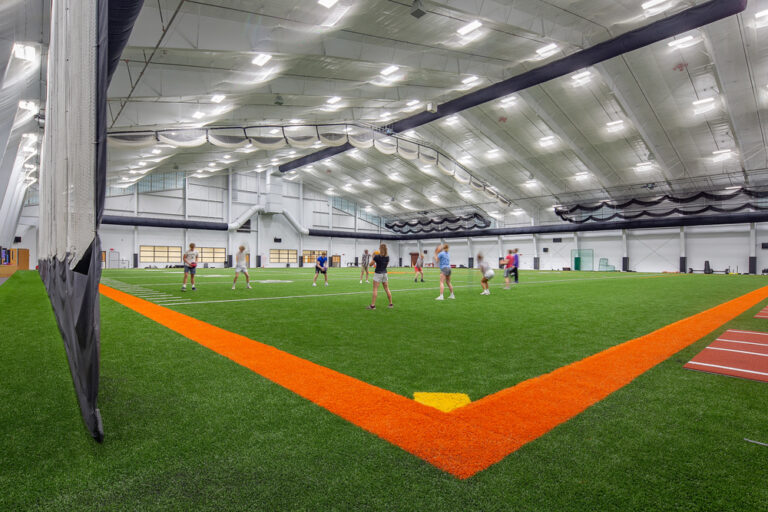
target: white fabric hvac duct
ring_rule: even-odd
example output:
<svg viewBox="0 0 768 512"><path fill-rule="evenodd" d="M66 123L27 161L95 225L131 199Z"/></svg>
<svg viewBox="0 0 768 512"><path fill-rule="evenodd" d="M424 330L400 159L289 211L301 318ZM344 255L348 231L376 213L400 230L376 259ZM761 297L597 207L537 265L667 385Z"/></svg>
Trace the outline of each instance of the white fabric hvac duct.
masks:
<svg viewBox="0 0 768 512"><path fill-rule="evenodd" d="M492 199L497 199L498 194L485 188L485 184L472 177L468 171L437 149L411 139L381 132L372 127L347 124L264 126L164 130L155 132L119 132L109 135L109 142L111 146L130 148L148 147L160 142L176 147L185 148L196 147L208 143L218 147L229 148L252 147L264 150L274 150L289 147L304 149L315 147L319 144L327 146L340 146L347 143L357 148L364 149L374 147L380 152L387 155L397 155L407 160L434 166L447 176L453 176L458 183L469 184L472 179L472 186L479 191L483 191Z"/></svg>

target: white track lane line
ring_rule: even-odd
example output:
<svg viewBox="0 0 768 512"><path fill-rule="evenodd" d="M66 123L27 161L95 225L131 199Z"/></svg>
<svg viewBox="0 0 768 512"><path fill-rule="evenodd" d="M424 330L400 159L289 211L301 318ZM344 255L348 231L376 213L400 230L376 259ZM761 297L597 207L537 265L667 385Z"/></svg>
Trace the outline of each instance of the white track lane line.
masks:
<svg viewBox="0 0 768 512"><path fill-rule="evenodd" d="M687 364L691 365L695 365L725 369L734 371L738 371L746 373L762 375L768 376L768 373L737 368L705 363L691 361Z"/></svg>
<svg viewBox="0 0 768 512"><path fill-rule="evenodd" d="M759 335L765 336L768 336L768 333L766 333L750 331L736 330L730 329L727 331L734 332Z"/></svg>
<svg viewBox="0 0 768 512"><path fill-rule="evenodd" d="M714 341L718 341L745 344L761 346L768 346L768 343L747 342L747 341L734 340L724 339L718 338L718 339Z"/></svg>
<svg viewBox="0 0 768 512"><path fill-rule="evenodd" d="M356 295L369 295L372 290L363 290L365 291L345 292L326 294L299 295L271 297L260 297L237 299L224 299L208 301L196 301L179 305L221 303L251 301L276 300L302 298L315 298L335 296ZM572 280L556 280L521 283L515 286L525 285L530 286L538 284L548 284L569 283L577 280ZM390 290L392 292L398 292L429 291L433 293L439 290L432 288L410 288L406 289ZM579 279L585 281L593 281L607 279L627 279L638 278L634 277L614 278L591 278ZM454 288L472 288L479 287L478 283L469 285L454 285ZM503 287L504 283L498 283L493 287ZM166 306L171 306L176 304L171 303L167 303Z"/></svg>
<svg viewBox="0 0 768 512"><path fill-rule="evenodd" d="M724 351L732 352L737 353L753 355L765 357L768 357L768 354L757 353L753 352L730 349L714 347L709 346L704 348L706 349Z"/></svg>

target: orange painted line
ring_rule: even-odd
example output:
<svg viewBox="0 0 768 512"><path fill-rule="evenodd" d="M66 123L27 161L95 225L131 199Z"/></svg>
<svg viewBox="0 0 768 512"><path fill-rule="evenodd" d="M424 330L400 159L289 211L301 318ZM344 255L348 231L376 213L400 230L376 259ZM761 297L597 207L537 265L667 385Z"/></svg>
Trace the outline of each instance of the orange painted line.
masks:
<svg viewBox="0 0 768 512"><path fill-rule="evenodd" d="M467 478L497 462L525 444L539 437L630 382L636 377L768 297L767 286L581 360L486 397L449 413L445 413L269 346L101 284L101 292L107 297L222 355L443 470L459 478Z"/></svg>

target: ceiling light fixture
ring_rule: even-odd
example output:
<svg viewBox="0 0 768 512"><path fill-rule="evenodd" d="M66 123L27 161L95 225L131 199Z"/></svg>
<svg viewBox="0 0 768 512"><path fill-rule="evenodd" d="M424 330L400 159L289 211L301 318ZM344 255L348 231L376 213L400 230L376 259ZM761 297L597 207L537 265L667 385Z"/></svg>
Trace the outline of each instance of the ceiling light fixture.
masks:
<svg viewBox="0 0 768 512"><path fill-rule="evenodd" d="M557 51L559 47L556 43L550 43L536 50L536 53L542 58L550 55Z"/></svg>
<svg viewBox="0 0 768 512"><path fill-rule="evenodd" d="M260 53L252 61L252 63L260 67L264 66L265 64L271 60L272 56L269 54Z"/></svg>
<svg viewBox="0 0 768 512"><path fill-rule="evenodd" d="M644 162L640 162L635 165L635 170L641 172L648 171L652 169L654 165L652 162L648 161Z"/></svg>
<svg viewBox="0 0 768 512"><path fill-rule="evenodd" d="M459 122L459 120L458 116L454 115L453 115L446 118L445 123L449 125L453 125Z"/></svg>
<svg viewBox="0 0 768 512"><path fill-rule="evenodd" d="M474 75L471 75L471 76L464 78L462 81L463 84L468 85L478 80L478 77Z"/></svg>
<svg viewBox="0 0 768 512"><path fill-rule="evenodd" d="M412 107L418 105L420 102L420 100L414 99L415 100L411 100L406 103L407 106Z"/></svg>
<svg viewBox="0 0 768 512"><path fill-rule="evenodd" d="M205 115L206 114L200 111L197 111L192 114L192 117L196 119L200 119L204 117Z"/></svg>
<svg viewBox="0 0 768 512"><path fill-rule="evenodd" d="M279 133L280 130L276 128L274 128L269 131L269 134L274 134L272 135Z"/></svg>
<svg viewBox="0 0 768 512"><path fill-rule="evenodd" d="M380 74L384 76L387 76L399 70L399 66L395 65L391 65L381 70Z"/></svg>
<svg viewBox="0 0 768 512"><path fill-rule="evenodd" d="M728 149L724 149L726 150L721 150L715 151L711 154L715 155L713 157L713 161L715 162L719 162L727 160L731 158L732 154L732 150Z"/></svg>
<svg viewBox="0 0 768 512"><path fill-rule="evenodd" d="M334 6L338 1L339 0L318 0L319 4L326 8L330 8Z"/></svg>
<svg viewBox="0 0 768 512"><path fill-rule="evenodd" d="M212 102L217 104L222 102L226 97L225 95L221 94L216 94L212 96L211 99Z"/></svg>
<svg viewBox="0 0 768 512"><path fill-rule="evenodd" d="M157 154L161 154L161 150L156 148L152 150L151 153L157 155Z"/></svg>
<svg viewBox="0 0 768 512"><path fill-rule="evenodd" d="M222 156L224 157L223 158L227 160L232 158L231 155L227 154L226 154Z"/></svg>
<svg viewBox="0 0 768 512"><path fill-rule="evenodd" d="M589 71L584 71L575 74L570 77L574 80L582 80L591 76L592 73Z"/></svg>
<svg viewBox="0 0 768 512"><path fill-rule="evenodd" d="M36 50L34 46L27 45L18 43L13 44L13 54L15 58L31 62L36 59Z"/></svg>
<svg viewBox="0 0 768 512"><path fill-rule="evenodd" d="M473 20L473 21L463 26L457 30L458 34L464 36L468 34L481 27L482 23L477 20Z"/></svg>
<svg viewBox="0 0 768 512"><path fill-rule="evenodd" d="M526 186L531 187L537 186L538 184L537 180L533 179L531 179L525 182L525 184Z"/></svg>
<svg viewBox="0 0 768 512"><path fill-rule="evenodd" d="M540 138L538 142L541 147L547 147L552 145L555 144L555 136L552 135Z"/></svg>
<svg viewBox="0 0 768 512"><path fill-rule="evenodd" d="M668 41L668 46L674 48L685 48L694 44L695 44L694 38L691 34L686 36L679 39L675 39L669 42Z"/></svg>
<svg viewBox="0 0 768 512"><path fill-rule="evenodd" d="M710 98L706 98L698 100L692 102L692 105L697 106L713 102L716 99L713 97L708 97Z"/></svg>
<svg viewBox="0 0 768 512"><path fill-rule="evenodd" d="M574 173L574 178L576 178L578 180L583 180L587 178L588 178L589 174L588 172L583 171L575 174Z"/></svg>
<svg viewBox="0 0 768 512"><path fill-rule="evenodd" d="M411 137L415 137L418 135L416 131L412 129L405 132L404 133L405 136Z"/></svg>
<svg viewBox="0 0 768 512"><path fill-rule="evenodd" d="M503 106L509 105L517 102L518 97L513 95L514 96L508 96L500 100L500 104Z"/></svg>
<svg viewBox="0 0 768 512"><path fill-rule="evenodd" d="M341 99L342 98L338 96L334 96L325 101L329 104L334 104L338 103Z"/></svg>

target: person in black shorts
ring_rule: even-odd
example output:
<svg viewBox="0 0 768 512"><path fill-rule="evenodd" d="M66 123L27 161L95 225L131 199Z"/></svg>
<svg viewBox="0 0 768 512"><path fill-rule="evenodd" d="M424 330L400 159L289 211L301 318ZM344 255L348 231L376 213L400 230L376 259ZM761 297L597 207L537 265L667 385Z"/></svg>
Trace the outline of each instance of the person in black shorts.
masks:
<svg viewBox="0 0 768 512"><path fill-rule="evenodd" d="M374 256L373 261L375 268L373 280L373 291L371 304L366 309L372 310L376 308L376 303L378 288L380 282L386 293L389 300L389 308L393 308L392 296L388 284L388 279L387 268L389 261L386 244L381 244L378 253Z"/></svg>

